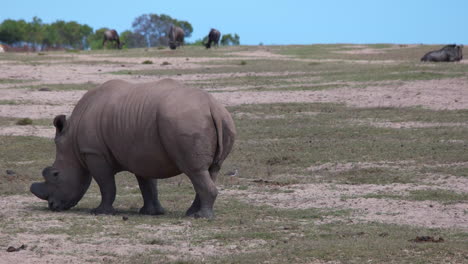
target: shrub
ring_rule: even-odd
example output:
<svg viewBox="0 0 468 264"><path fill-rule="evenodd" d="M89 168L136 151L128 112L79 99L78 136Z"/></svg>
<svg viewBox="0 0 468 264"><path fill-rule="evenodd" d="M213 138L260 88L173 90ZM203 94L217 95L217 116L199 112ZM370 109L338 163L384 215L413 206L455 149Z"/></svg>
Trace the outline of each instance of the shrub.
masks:
<svg viewBox="0 0 468 264"><path fill-rule="evenodd" d="M33 123L32 119L28 118L21 118L23 119L19 119L16 123L17 125L26 126L24 125L29 125L33 124Z"/></svg>

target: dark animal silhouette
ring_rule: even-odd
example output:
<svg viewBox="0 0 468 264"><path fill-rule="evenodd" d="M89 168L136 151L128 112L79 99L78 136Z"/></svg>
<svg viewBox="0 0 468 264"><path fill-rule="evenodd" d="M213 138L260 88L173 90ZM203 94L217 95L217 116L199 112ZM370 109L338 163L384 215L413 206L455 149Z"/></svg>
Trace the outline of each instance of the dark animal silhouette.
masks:
<svg viewBox="0 0 468 264"><path fill-rule="evenodd" d="M182 28L172 25L171 26L168 33L169 43L169 47L174 50L175 49L181 45L183 45L184 41L185 34Z"/></svg>
<svg viewBox="0 0 468 264"><path fill-rule="evenodd" d="M204 44L207 49L211 48L212 43L216 46L218 46L220 38L221 32L216 29L212 28L209 33L208 36L208 42Z"/></svg>
<svg viewBox="0 0 468 264"><path fill-rule="evenodd" d="M120 80L111 80L86 93L77 104L68 120L63 114L54 118L56 153L56 159L51 167L47 167L42 172L45 182L32 183L30 190L39 198L48 201L49 208L54 211L66 210L76 205L87 190L93 177L96 181L101 191L101 204L91 212L98 214L115 214L113 206L116 194L115 174L121 171L128 171L136 175L143 198L144 205L140 210L141 214L157 215L163 214L164 210L158 199L156 180L172 177L184 173L191 180L196 193L194 201L186 213L187 216L213 218L213 205L218 193L215 182L223 162L232 149L236 132L234 123L229 112L209 93L200 89L189 87L170 78L155 82L135 84Z"/></svg>
<svg viewBox="0 0 468 264"><path fill-rule="evenodd" d="M103 43L103 48L108 41L114 42L112 41L115 41L116 42L118 50L119 49L121 49L121 45L119 36L116 30L112 29L113 30L107 30L104 32Z"/></svg>
<svg viewBox="0 0 468 264"><path fill-rule="evenodd" d="M459 61L463 59L463 45L457 45L453 44L451 45L447 45L441 49L434 51L429 52L424 55L421 59L421 61L442 62L450 62Z"/></svg>

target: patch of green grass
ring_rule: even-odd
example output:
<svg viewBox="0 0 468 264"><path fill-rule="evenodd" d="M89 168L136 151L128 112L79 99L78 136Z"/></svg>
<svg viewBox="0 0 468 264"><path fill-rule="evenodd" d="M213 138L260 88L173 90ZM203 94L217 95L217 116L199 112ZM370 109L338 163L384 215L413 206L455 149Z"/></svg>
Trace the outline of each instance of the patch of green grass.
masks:
<svg viewBox="0 0 468 264"><path fill-rule="evenodd" d="M447 67L438 66L429 68L425 65L414 62L407 62L395 64L379 64L343 62L335 62L323 63L316 65L310 65L310 62L293 60L253 60L246 64L241 66L242 60L228 60L224 61L212 61L201 63L200 64L207 67L186 69L146 70L125 70L114 72L112 74L123 75L129 74L136 75L146 75L150 76L157 75L163 75L170 76L180 74L191 74L248 73L254 72L259 73L277 73L284 76L284 72L301 72L308 77L316 78L315 84L335 82L359 82L364 83L368 82L399 81L434 80L465 76L468 72L468 65L456 64L451 64Z"/></svg>
<svg viewBox="0 0 468 264"><path fill-rule="evenodd" d="M437 45L414 45L403 47L386 44L376 44L355 46L347 44L338 44L330 45L319 44L315 45L300 45L278 46L270 48L272 52L284 55L292 56L304 59L327 59L350 60L390 60L400 62L408 61L419 62L421 57L426 53L430 51L439 49L443 46ZM377 52L371 53L358 53L354 54L340 53L343 51L358 51L365 48L376 49Z"/></svg>
<svg viewBox="0 0 468 264"><path fill-rule="evenodd" d="M152 64L154 63L150 60L146 60L141 63L143 64Z"/></svg>
<svg viewBox="0 0 468 264"><path fill-rule="evenodd" d="M383 185L395 183L401 183L405 184L415 182L422 177L414 173L406 171L394 170L382 168L363 168L361 169L352 169L347 171L336 173L331 173L328 177L328 179L347 184L376 184Z"/></svg>
<svg viewBox="0 0 468 264"><path fill-rule="evenodd" d="M8 78L0 78L0 84L8 84L12 83L10 84L22 83L27 81L31 81L33 80L28 80Z"/></svg>
<svg viewBox="0 0 468 264"><path fill-rule="evenodd" d="M416 190L410 191L409 197L405 197L409 200L424 201L428 200L433 201L437 201L445 203L462 202L467 202L468 200L468 193L457 193L452 191L446 190L440 190L429 189L425 190Z"/></svg>
<svg viewBox="0 0 468 264"><path fill-rule="evenodd" d="M16 123L16 125L24 126L27 125L31 125L33 124L33 120L29 118L23 118L19 119Z"/></svg>
<svg viewBox="0 0 468 264"><path fill-rule="evenodd" d="M47 139L34 137L0 136L0 145L2 146L0 149L0 168L5 169L10 169L16 172L17 174L13 177L5 175L0 171L0 195L6 195L24 193L29 192L29 187L33 180L42 180L41 173L42 169L47 166L50 166L55 156L55 145L51 139Z"/></svg>
<svg viewBox="0 0 468 264"><path fill-rule="evenodd" d="M435 173L439 174L455 176L460 177L468 177L468 167L464 166L446 166L444 167L424 167L419 170L420 173Z"/></svg>
<svg viewBox="0 0 468 264"><path fill-rule="evenodd" d="M468 202L468 194L464 193L457 193L452 191L446 190L427 189L425 190L414 190L409 192L409 195L404 195L382 194L368 194L361 197L365 198L388 199L406 200L415 201L435 201L440 202L446 204L453 203Z"/></svg>
<svg viewBox="0 0 468 264"><path fill-rule="evenodd" d="M22 87L20 86L16 88L24 88L32 90L38 90L41 88L48 88L52 91L60 91L81 90L90 90L96 88L99 84L92 82L87 82L83 83L73 83L53 84L48 84L29 86L24 86Z"/></svg>
<svg viewBox="0 0 468 264"><path fill-rule="evenodd" d="M313 164L359 162L400 161L413 160L419 164L433 164L463 162L466 149L463 144L450 144L446 140L468 140L467 127L438 127L404 130L374 127L370 125L356 125L356 120L363 119L367 120L382 119L398 122L422 121L427 122L465 122L467 110L443 111L435 111L416 108L381 108L361 109L332 104L272 104L270 105L249 105L229 107L230 112L234 115L238 133L238 137L232 154L226 162L226 166L237 166L243 172L241 177L269 179L272 175L285 173L307 175L299 180L314 179L317 173L304 170ZM411 170L397 171L382 169L364 169L347 171L340 174L331 174L327 172L318 172L323 175L330 175L322 179L330 180L334 178L343 181L357 184L362 183L374 183L385 184L393 182L410 182L424 176ZM246 118L236 113L249 113L259 118ZM266 118L277 114L282 118ZM270 162L275 160L284 160L284 162ZM307 115L311 112L318 113L313 115Z"/></svg>
<svg viewBox="0 0 468 264"><path fill-rule="evenodd" d="M16 123L20 122L21 118L20 118L1 117L0 118L0 126L12 126L16 125ZM31 119L31 120L35 125L46 126L52 126L52 119Z"/></svg>
<svg viewBox="0 0 468 264"><path fill-rule="evenodd" d="M18 105L22 104L21 102L14 100L0 100L0 105Z"/></svg>
<svg viewBox="0 0 468 264"><path fill-rule="evenodd" d="M347 87L347 85L329 84L327 85L318 85L302 86L298 86L292 85L287 87L269 88L264 88L260 87L248 89L243 89L242 91L248 92L249 91L315 91L331 89L338 88L342 88Z"/></svg>
<svg viewBox="0 0 468 264"><path fill-rule="evenodd" d="M232 255L212 257L204 261L222 263L260 263L267 258L270 263L306 263L336 261L344 263L365 263L369 262L384 263L420 263L427 262L431 263L458 262L462 263L466 258L466 250L462 244L466 242L466 238L461 237L456 233L438 230L431 230L402 226L371 223L372 224L334 224L314 226L307 225L298 229L302 236L284 235L275 241L271 241L265 246L266 250L259 250L242 252ZM420 235L426 235L438 237L442 236L446 242L442 243L416 243L408 241Z"/></svg>

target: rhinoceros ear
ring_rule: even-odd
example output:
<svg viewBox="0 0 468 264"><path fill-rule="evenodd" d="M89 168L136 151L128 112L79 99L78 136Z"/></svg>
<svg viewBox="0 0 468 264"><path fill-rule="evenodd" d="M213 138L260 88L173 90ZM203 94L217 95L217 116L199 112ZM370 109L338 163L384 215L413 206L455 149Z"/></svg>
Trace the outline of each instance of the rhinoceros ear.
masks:
<svg viewBox="0 0 468 264"><path fill-rule="evenodd" d="M55 117L53 123L56 128L56 130L57 134L62 132L66 124L66 116L64 115L59 115Z"/></svg>

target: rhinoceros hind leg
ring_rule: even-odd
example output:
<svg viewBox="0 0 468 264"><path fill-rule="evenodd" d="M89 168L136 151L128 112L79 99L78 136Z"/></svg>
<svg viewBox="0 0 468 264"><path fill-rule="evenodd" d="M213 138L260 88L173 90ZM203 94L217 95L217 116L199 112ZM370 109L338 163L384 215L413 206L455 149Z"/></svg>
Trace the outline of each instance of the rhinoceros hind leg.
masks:
<svg viewBox="0 0 468 264"><path fill-rule="evenodd" d="M196 218L208 218L210 219L214 217L213 208L214 203L218 193L217 189L208 171L204 171L196 173L186 173L189 177L192 183L197 194L194 201L192 205L187 212L187 214Z"/></svg>
<svg viewBox="0 0 468 264"><path fill-rule="evenodd" d="M186 216L195 216L193 215L201 209L201 207L200 198L198 194L196 194L195 198L192 204L188 210L186 212Z"/></svg>
<svg viewBox="0 0 468 264"><path fill-rule="evenodd" d="M165 209L161 205L158 198L157 185L157 179L147 179L136 175L143 198L144 202L143 206L138 213L148 215L161 215L165 213Z"/></svg>

